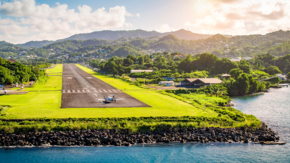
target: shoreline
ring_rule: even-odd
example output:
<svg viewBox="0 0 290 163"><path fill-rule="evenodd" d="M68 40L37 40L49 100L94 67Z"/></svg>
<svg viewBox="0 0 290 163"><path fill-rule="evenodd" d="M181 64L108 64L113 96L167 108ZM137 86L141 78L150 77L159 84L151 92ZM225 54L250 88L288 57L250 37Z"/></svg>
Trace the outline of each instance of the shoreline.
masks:
<svg viewBox="0 0 290 163"><path fill-rule="evenodd" d="M91 148L98 147L128 147L146 145L175 145L180 144L178 145L189 144L203 144L212 145L216 145L225 144L223 145L230 144L237 144L235 145L242 144L246 144L255 145L257 144L264 145L264 143L259 143L251 142L247 143L241 142L209 142L205 143L197 142L191 142L183 143L176 141L177 142L163 143L165 142L147 143L139 143L133 144L130 146L124 146L106 145L97 145L93 146L79 145L68 146L56 145L51 145L45 144L41 146L34 146L36 145L30 146L0 146L0 149L19 149L36 148L74 148L89 147L93 147Z"/></svg>
<svg viewBox="0 0 290 163"><path fill-rule="evenodd" d="M184 143L243 143L266 144L277 144L281 145L285 142L279 142L279 137L277 133L269 128L263 123L262 127L257 129L247 128L249 127L237 128L193 128L189 127L177 130L166 132L161 131L157 132L133 133L132 135L125 130L119 130L114 129L110 130L93 130L73 131L35 132L11 134L6 134L0 133L0 148L27 148L40 147L44 148L49 147L89 147L87 146L96 147L119 146L130 146L140 144L153 144Z"/></svg>

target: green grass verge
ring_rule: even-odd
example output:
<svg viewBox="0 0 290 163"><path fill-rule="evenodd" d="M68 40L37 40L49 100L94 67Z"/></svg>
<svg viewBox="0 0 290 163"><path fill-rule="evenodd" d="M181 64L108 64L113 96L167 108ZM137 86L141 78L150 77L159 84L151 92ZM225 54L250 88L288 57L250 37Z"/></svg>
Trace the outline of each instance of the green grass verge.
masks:
<svg viewBox="0 0 290 163"><path fill-rule="evenodd" d="M230 120L225 118L211 117L207 118L203 117L185 116L181 117L166 117L137 117L119 118L84 118L54 119L41 119L27 120L19 121L21 120L13 121L0 121L0 131L3 131L7 133L20 132L43 131L64 131L75 130L98 129L119 129L123 130L126 129L132 132L143 131L169 131L173 129L180 129L188 127L202 128L207 127L244 127L244 125L239 125ZM248 126L254 128L257 126Z"/></svg>
<svg viewBox="0 0 290 163"><path fill-rule="evenodd" d="M46 73L56 73L64 71L63 70L63 65L61 64L56 64L54 68L50 69L46 69Z"/></svg>

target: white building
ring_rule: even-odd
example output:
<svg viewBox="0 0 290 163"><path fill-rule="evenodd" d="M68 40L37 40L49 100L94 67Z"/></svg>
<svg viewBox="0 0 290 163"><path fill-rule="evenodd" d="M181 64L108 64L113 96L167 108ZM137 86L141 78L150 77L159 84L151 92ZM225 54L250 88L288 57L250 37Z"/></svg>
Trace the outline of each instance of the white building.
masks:
<svg viewBox="0 0 290 163"><path fill-rule="evenodd" d="M281 80L287 80L287 76L284 74L276 74L277 77Z"/></svg>
<svg viewBox="0 0 290 163"><path fill-rule="evenodd" d="M155 70L131 70L130 73L135 73L148 72L153 72Z"/></svg>
<svg viewBox="0 0 290 163"><path fill-rule="evenodd" d="M252 57L243 57L244 60L248 60L252 59Z"/></svg>
<svg viewBox="0 0 290 163"><path fill-rule="evenodd" d="M159 85L170 86L174 86L174 84L175 86L174 81L161 81L160 80Z"/></svg>

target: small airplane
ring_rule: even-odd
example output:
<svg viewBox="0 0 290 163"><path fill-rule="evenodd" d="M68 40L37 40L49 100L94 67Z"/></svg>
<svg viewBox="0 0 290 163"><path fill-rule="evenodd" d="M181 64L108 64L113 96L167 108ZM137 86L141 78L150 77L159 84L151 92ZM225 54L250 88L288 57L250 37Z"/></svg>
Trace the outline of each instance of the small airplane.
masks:
<svg viewBox="0 0 290 163"><path fill-rule="evenodd" d="M107 98L105 97L102 99L97 100L100 101L104 103L118 102L117 101L117 100L121 100L125 98L121 98L117 99L116 96L118 95L109 95Z"/></svg>

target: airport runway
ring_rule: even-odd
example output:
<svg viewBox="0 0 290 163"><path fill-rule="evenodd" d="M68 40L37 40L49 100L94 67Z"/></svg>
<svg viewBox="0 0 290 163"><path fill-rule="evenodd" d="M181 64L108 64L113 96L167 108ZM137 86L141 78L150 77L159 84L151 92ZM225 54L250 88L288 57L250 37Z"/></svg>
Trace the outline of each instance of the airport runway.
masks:
<svg viewBox="0 0 290 163"><path fill-rule="evenodd" d="M62 99L61 108L95 108L118 107L150 107L150 106L117 89L112 86L89 74L82 70L74 64L64 64L63 67L62 95ZM114 95L117 100L116 102L106 103L102 102L103 97L113 96Z"/></svg>

